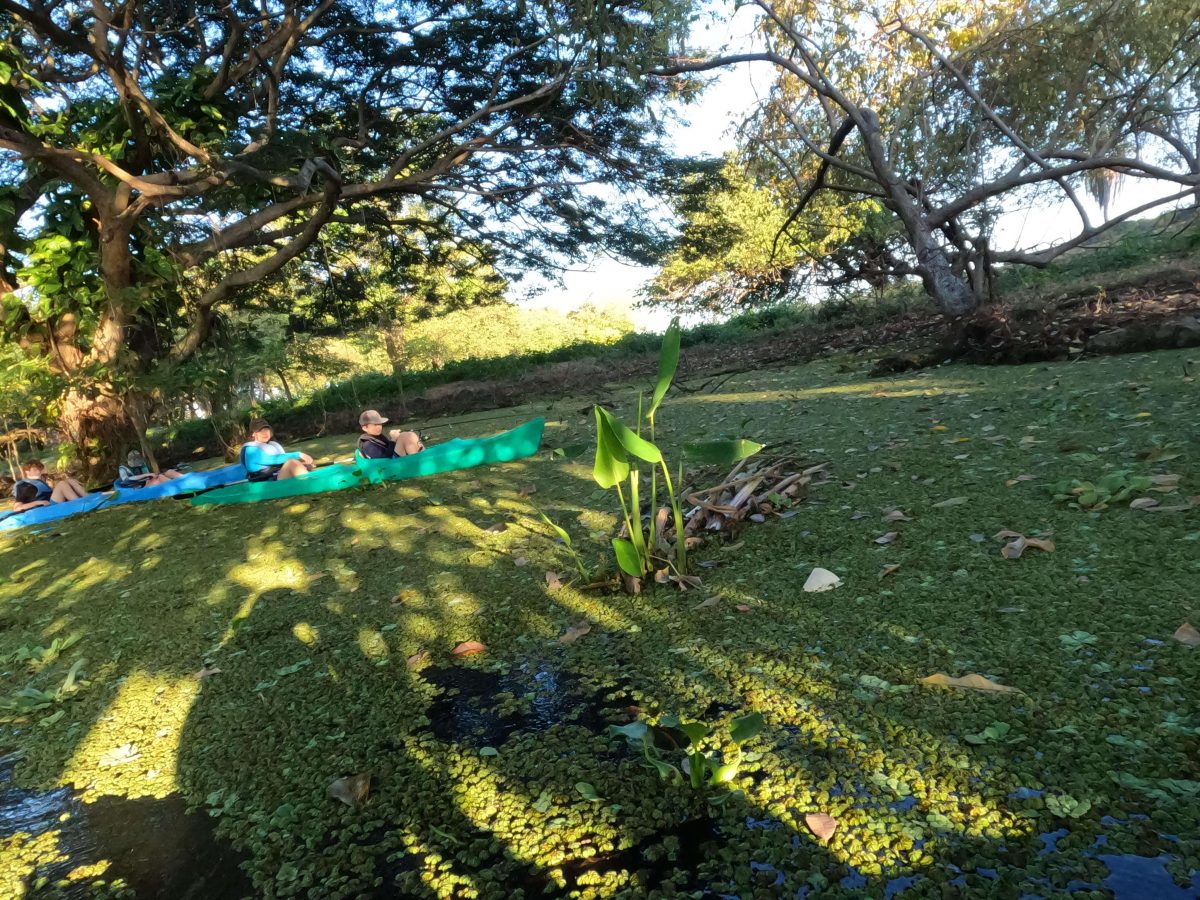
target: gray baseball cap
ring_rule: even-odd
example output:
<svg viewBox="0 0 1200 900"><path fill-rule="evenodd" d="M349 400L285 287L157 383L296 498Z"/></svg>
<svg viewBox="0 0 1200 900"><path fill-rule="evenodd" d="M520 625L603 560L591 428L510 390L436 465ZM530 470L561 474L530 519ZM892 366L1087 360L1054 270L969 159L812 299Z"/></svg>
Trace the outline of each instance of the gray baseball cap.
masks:
<svg viewBox="0 0 1200 900"><path fill-rule="evenodd" d="M390 421L386 418L381 416L377 410L367 410L360 415L359 421L361 426L372 424L384 424Z"/></svg>

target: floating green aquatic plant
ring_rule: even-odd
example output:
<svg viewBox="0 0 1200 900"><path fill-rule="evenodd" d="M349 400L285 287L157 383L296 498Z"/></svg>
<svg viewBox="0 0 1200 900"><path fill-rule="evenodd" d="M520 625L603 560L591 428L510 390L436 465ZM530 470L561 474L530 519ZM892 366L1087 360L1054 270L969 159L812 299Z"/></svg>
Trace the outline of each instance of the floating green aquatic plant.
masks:
<svg viewBox="0 0 1200 900"><path fill-rule="evenodd" d="M698 722L685 722L675 715L662 716L656 728L640 721L623 726L610 726L611 731L624 737L632 749L643 754L647 767L654 769L662 779L672 784L688 783L693 789L700 790L730 782L737 775L742 759L741 746L761 732L764 724L761 714L756 712L733 720L729 728L729 738L734 744L735 754L732 760L725 760L718 751L704 748L702 742L714 732L712 726ZM678 766L665 759L657 737L682 752L682 761Z"/></svg>

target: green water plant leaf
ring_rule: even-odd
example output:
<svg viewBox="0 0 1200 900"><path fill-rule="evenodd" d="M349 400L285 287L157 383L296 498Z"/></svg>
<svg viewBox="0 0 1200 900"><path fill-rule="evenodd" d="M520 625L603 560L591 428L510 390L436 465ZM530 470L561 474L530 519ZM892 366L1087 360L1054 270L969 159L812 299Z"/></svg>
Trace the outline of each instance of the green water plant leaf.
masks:
<svg viewBox="0 0 1200 900"><path fill-rule="evenodd" d="M1045 801L1047 809L1053 814L1060 817L1076 819L1087 813L1091 808L1091 802L1085 799L1079 800L1068 794L1047 796Z"/></svg>
<svg viewBox="0 0 1200 900"><path fill-rule="evenodd" d="M610 434L627 454L648 463L657 464L662 462L662 454L656 445L642 438L609 413L604 407L596 406L596 413L598 421L603 420Z"/></svg>
<svg viewBox="0 0 1200 900"><path fill-rule="evenodd" d="M649 408L646 413L646 419L653 421L655 413L666 395L677 370L680 355L681 333L679 318L674 317L664 334L659 357L659 369L657 379Z"/></svg>
<svg viewBox="0 0 1200 900"><path fill-rule="evenodd" d="M575 784L576 789L584 799L593 802L602 802L602 798L598 794L594 786L587 782L580 781Z"/></svg>
<svg viewBox="0 0 1200 900"><path fill-rule="evenodd" d="M619 566L624 573L636 578L640 578L642 574L641 557L632 543L628 540L618 538L611 541Z"/></svg>
<svg viewBox="0 0 1200 900"><path fill-rule="evenodd" d="M729 466L753 455L762 450L765 445L742 438L737 439L691 442L684 445L684 457L691 461L709 465Z"/></svg>
<svg viewBox="0 0 1200 900"><path fill-rule="evenodd" d="M739 746L756 737L762 730L764 726L764 721L761 713L755 712L733 720L730 727L730 739Z"/></svg>

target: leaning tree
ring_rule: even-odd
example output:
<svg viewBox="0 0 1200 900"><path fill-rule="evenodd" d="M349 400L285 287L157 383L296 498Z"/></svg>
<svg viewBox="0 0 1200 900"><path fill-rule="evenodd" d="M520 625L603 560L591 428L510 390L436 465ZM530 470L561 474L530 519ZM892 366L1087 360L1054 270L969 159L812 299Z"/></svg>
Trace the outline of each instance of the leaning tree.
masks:
<svg viewBox="0 0 1200 900"><path fill-rule="evenodd" d="M331 223L386 229L413 247L484 242L512 266L542 265L598 243L635 256L641 248L638 211L620 197L658 170L663 117L654 109L667 89L642 77L687 28L687 4L671 0L561 2L550 0L368 2L364 0L225 0L210 5L178 0L0 0L0 310L5 338L49 359L68 385L58 410L61 427L94 464L144 434L154 401L146 384L200 352L225 311L245 304L259 283L310 252Z"/></svg>
<svg viewBox="0 0 1200 900"><path fill-rule="evenodd" d="M1200 178L1189 136L1196 132L1195 86L1200 64L1200 2L1196 0L1001 0L985 3L844 0L750 0L761 11L754 47L745 52L676 59L658 73L670 77L751 62L769 62L778 72L767 98L746 123L743 151L771 164L791 199L782 232L786 232L822 197L837 203L877 203L890 212L903 248L867 241L870 258L857 267L862 277L918 276L940 310L952 318L972 312L987 294L992 266L999 262L1042 266L1130 218L1195 195ZM1069 202L1080 220L1072 234L1045 247L997 250L990 241L999 214L1018 205L1045 205L1055 198ZM1119 216L1097 218L1084 201L1088 190L1106 207L1116 179L1149 181L1165 187L1156 197Z"/></svg>

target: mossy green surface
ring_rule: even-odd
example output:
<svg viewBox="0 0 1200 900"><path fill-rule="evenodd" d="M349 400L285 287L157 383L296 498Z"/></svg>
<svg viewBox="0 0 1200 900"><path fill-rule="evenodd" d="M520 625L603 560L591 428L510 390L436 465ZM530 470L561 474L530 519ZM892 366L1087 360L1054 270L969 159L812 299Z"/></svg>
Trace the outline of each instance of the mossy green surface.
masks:
<svg viewBox="0 0 1200 900"><path fill-rule="evenodd" d="M533 505L569 531L588 565L607 569L616 508L590 480L590 456L543 454L518 463L292 501L200 509L170 501L103 511L0 542L0 659L78 632L81 640L47 664L0 663L0 701L30 687L53 693L79 657L84 685L46 708L0 726L0 746L23 750L14 778L24 788L74 784L90 795L163 796L174 791L215 814L218 831L246 853L255 888L264 896L358 897L380 890L425 897L670 896L708 891L747 897L793 896L806 883L823 896L881 896L890 878L912 876L903 897L1065 895L1073 879L1101 889L1108 872L1098 853L1170 856L1167 868L1181 885L1200 868L1200 652L1170 639L1185 620L1200 627L1200 508L1155 513L1117 506L1095 513L1054 502L1052 486L1065 479L1095 481L1111 470L1180 475L1175 494L1148 493L1169 507L1200 491L1200 384L1185 377L1186 352L1031 367L954 368L868 381L865 360L849 358L737 376L713 394L673 394L658 416L660 444L738 434L830 468L791 517L748 526L732 545L698 549L703 590L625 595L547 586L545 572L571 570ZM720 726L755 709L766 718L722 806L658 780L603 725L628 722L631 704L647 719L668 711ZM458 436L488 433L545 413L549 448L590 443L591 421L580 400L511 410L511 420L464 416ZM52 834L3 838L1 885L16 885L58 853ZM1021 694L974 693L918 684L933 673L985 675ZM355 809L327 795L333 779L369 772L371 796ZM1001 529L1054 539L1056 550L1003 559ZM437 686L448 665L493 677L495 694ZM801 592L814 565L833 570L844 583L826 594ZM803 822L814 811L837 817L837 832L821 846ZM455 661L450 650L469 639L486 643L486 653ZM629 419L637 396L625 389L610 397ZM592 630L568 645L557 637L585 619ZM332 457L350 452L345 436L316 447ZM883 547L872 541L889 530L901 536ZM912 521L884 522L893 507Z"/></svg>

